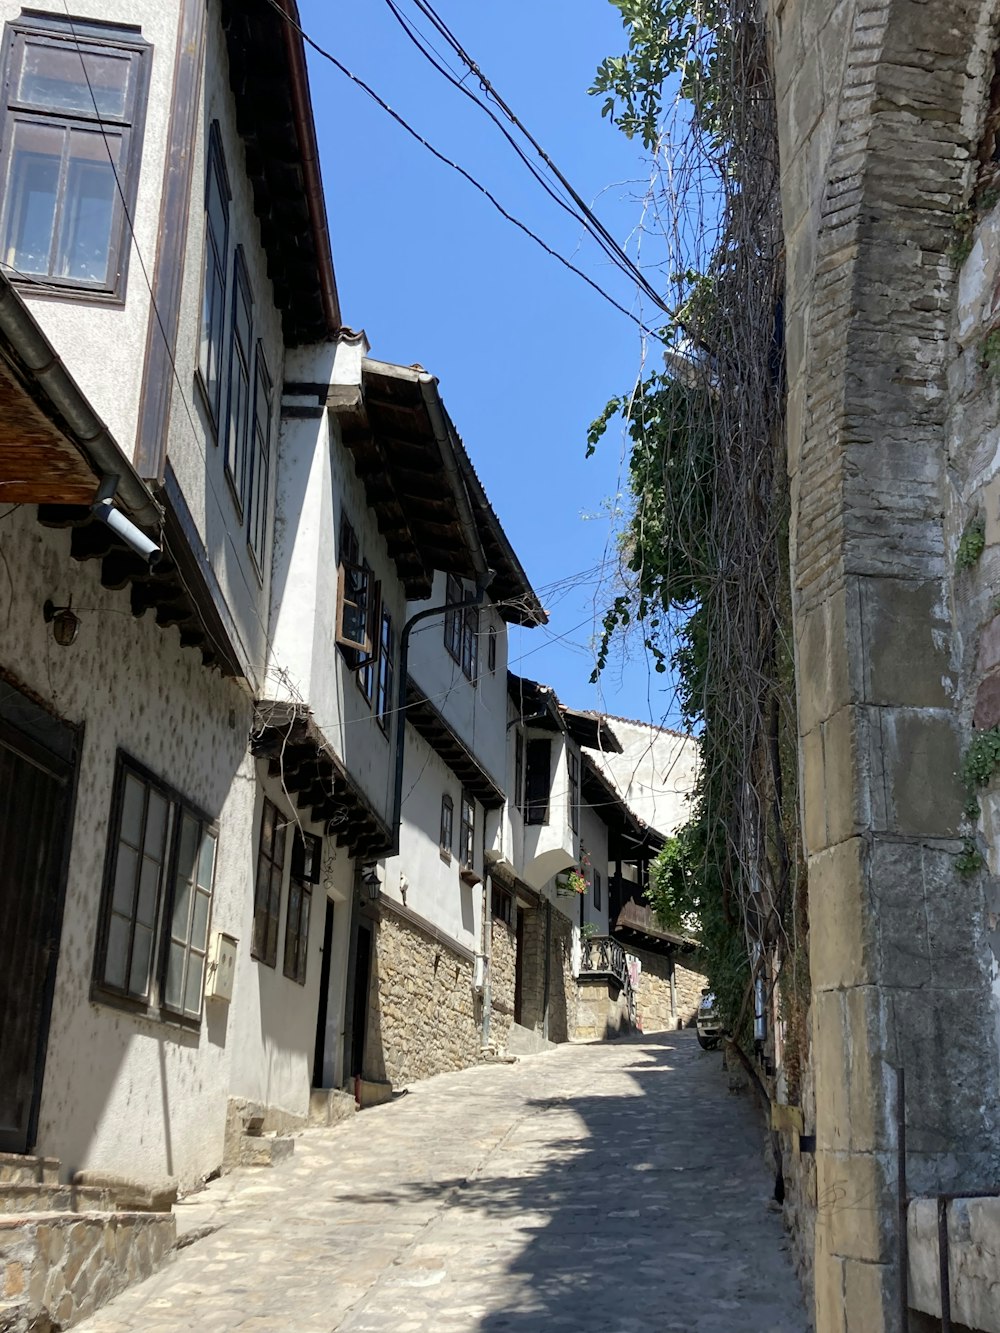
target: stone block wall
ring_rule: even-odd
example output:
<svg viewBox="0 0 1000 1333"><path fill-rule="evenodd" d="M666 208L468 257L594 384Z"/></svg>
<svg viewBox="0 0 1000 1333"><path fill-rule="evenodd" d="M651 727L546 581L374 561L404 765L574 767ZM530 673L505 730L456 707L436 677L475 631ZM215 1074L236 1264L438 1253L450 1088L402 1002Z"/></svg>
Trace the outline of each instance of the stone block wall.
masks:
<svg viewBox="0 0 1000 1333"><path fill-rule="evenodd" d="M906 1070L910 1183L915 1190L952 1190L996 1178L996 1026L991 1007L984 881L959 874L962 793L956 777L971 718L970 663L996 587L956 568L955 556L972 498L988 519L997 435L978 406L996 389L975 383L981 352L974 336L956 366L954 253L971 190L996 46L996 0L951 0L945 5L864 0L769 0L777 106L786 276L787 449L791 502L790 540L804 840L809 884L812 1067L803 1083L814 1088L816 1155L815 1304L817 1333L897 1331L894 1101L900 1067ZM983 566L1000 574L1000 552ZM800 1164L786 1151L786 1172Z"/></svg>
<svg viewBox="0 0 1000 1333"><path fill-rule="evenodd" d="M516 932L504 921L494 918L492 922L491 949L491 1004L490 1033L491 1039L499 1048L505 1046L513 1019L516 970Z"/></svg>
<svg viewBox="0 0 1000 1333"><path fill-rule="evenodd" d="M545 958L547 905L543 902L539 907L524 911L522 982L522 1025L545 1036L552 1042L566 1042L575 1029L576 982L572 965L572 922L556 908L548 904L549 926L549 977L547 1015L545 1001Z"/></svg>
<svg viewBox="0 0 1000 1333"><path fill-rule="evenodd" d="M463 1068L478 1062L480 1050L479 1008L473 992L473 960L383 907L374 935L365 1054L365 1077L401 1085L441 1072Z"/></svg>
<svg viewBox="0 0 1000 1333"><path fill-rule="evenodd" d="M573 1039L577 1041L588 1041L612 1039L631 1030L626 996L617 980L600 974L581 974L577 980L577 990L575 1010L576 1015Z"/></svg>
<svg viewBox="0 0 1000 1333"><path fill-rule="evenodd" d="M641 966L640 982L637 1000L637 1016L640 1029L648 1033L665 1031L688 1026L693 1023L701 998L701 990L707 983L704 975L675 961L629 944L626 951L639 959ZM671 993L671 973L674 979L675 997Z"/></svg>
<svg viewBox="0 0 1000 1333"><path fill-rule="evenodd" d="M694 1023L702 997L702 992L709 981L703 973L675 962L674 969L678 1022L686 1027Z"/></svg>

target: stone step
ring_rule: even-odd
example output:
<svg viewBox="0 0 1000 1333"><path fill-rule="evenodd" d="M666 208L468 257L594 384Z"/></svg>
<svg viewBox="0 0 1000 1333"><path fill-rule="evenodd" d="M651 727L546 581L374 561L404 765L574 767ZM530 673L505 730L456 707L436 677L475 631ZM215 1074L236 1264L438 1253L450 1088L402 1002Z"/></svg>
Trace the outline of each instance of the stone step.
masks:
<svg viewBox="0 0 1000 1333"><path fill-rule="evenodd" d="M114 1210L114 1199L110 1192L99 1187L55 1184L49 1183L0 1183L0 1215L22 1215L43 1212L63 1213L100 1212L110 1212Z"/></svg>
<svg viewBox="0 0 1000 1333"><path fill-rule="evenodd" d="M356 1099L349 1093L339 1089L311 1089L308 1125L316 1127L329 1127L354 1115L358 1109Z"/></svg>
<svg viewBox="0 0 1000 1333"><path fill-rule="evenodd" d="M275 1133L267 1134L245 1134L241 1137L239 1160L240 1166L273 1167L285 1162L294 1154L295 1138L280 1136Z"/></svg>
<svg viewBox="0 0 1000 1333"><path fill-rule="evenodd" d="M171 1213L36 1213L24 1218L0 1217L0 1333L29 1333L44 1328L64 1329L95 1311L131 1284L149 1277L175 1245L176 1221Z"/></svg>
<svg viewBox="0 0 1000 1333"><path fill-rule="evenodd" d="M506 1042L506 1050L508 1054L521 1056L535 1054L556 1049L556 1044L546 1039L541 1034L516 1023L512 1023Z"/></svg>
<svg viewBox="0 0 1000 1333"><path fill-rule="evenodd" d="M390 1082L355 1078L355 1099L360 1109L365 1109L391 1102L393 1098L393 1090Z"/></svg>
<svg viewBox="0 0 1000 1333"><path fill-rule="evenodd" d="M11 1184L53 1184L58 1183L60 1166L59 1160L54 1158L22 1154L0 1153L0 1185Z"/></svg>

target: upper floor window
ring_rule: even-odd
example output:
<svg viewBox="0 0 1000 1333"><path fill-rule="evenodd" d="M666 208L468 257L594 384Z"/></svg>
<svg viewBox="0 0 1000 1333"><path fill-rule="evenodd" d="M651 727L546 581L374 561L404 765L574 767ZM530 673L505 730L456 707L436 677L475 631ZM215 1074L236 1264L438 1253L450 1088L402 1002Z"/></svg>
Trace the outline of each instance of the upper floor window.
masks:
<svg viewBox="0 0 1000 1333"><path fill-rule="evenodd" d="M251 947L251 956L272 967L276 965L287 821L275 805L265 797L263 803L258 850L254 901L254 917Z"/></svg>
<svg viewBox="0 0 1000 1333"><path fill-rule="evenodd" d="M461 667L464 675L475 684L478 674L479 607L474 605L463 607L459 605L467 599L461 581L452 575L448 575L446 585L446 603L455 608L446 612L444 623L444 640L447 651Z"/></svg>
<svg viewBox="0 0 1000 1333"><path fill-rule="evenodd" d="M247 465L251 426L251 389L253 305L247 268L242 247L237 247L234 262L234 280L231 312L232 330L230 350L228 421L226 451L226 466L241 516L245 510L248 476Z"/></svg>
<svg viewBox="0 0 1000 1333"><path fill-rule="evenodd" d="M490 626L488 631L487 656L487 662L489 673L494 674L496 670L497 654L497 634L494 626Z"/></svg>
<svg viewBox="0 0 1000 1333"><path fill-rule="evenodd" d="M453 839L453 801L450 795L444 793L442 797L439 841L439 845L442 856L449 862L451 858Z"/></svg>
<svg viewBox="0 0 1000 1333"><path fill-rule="evenodd" d="M569 802L569 820L571 829L575 832L579 832L579 814L580 780L579 758L571 752L568 756Z"/></svg>
<svg viewBox="0 0 1000 1333"><path fill-rule="evenodd" d="M390 614L383 609L379 650L376 707L376 718L383 731L388 732L390 726L393 704L392 700L394 673L395 633Z"/></svg>
<svg viewBox="0 0 1000 1333"><path fill-rule="evenodd" d="M524 806L525 822L529 824L547 824L549 819L549 798L551 782L551 740L544 738L528 739L526 746Z"/></svg>
<svg viewBox="0 0 1000 1333"><path fill-rule="evenodd" d="M97 993L137 1007L194 1021L201 1017L215 864L216 834L209 821L170 787L121 753L117 765L95 972Z"/></svg>
<svg viewBox="0 0 1000 1333"><path fill-rule="evenodd" d="M253 412L253 436L248 468L248 493L249 511L247 540L259 573L263 574L268 511L270 465L270 447L273 389L262 346L258 341L255 356L255 370Z"/></svg>
<svg viewBox="0 0 1000 1333"><path fill-rule="evenodd" d="M525 740L523 731L517 727L515 734L514 805L523 816L524 812L524 768Z"/></svg>
<svg viewBox="0 0 1000 1333"><path fill-rule="evenodd" d="M321 850L321 838L296 830L294 834L290 872L283 968L284 975L301 985L305 985L307 970L307 954L311 909L312 887L320 882Z"/></svg>
<svg viewBox="0 0 1000 1333"><path fill-rule="evenodd" d="M205 195L205 215L206 231L202 299L202 314L199 371L214 425L218 427L222 378L222 361L225 332L225 301L228 246L230 193L218 122L213 122L209 134Z"/></svg>
<svg viewBox="0 0 1000 1333"><path fill-rule="evenodd" d="M602 879L599 871L593 869L593 898L595 910L601 911L602 906Z"/></svg>
<svg viewBox="0 0 1000 1333"><path fill-rule="evenodd" d="M5 70L5 119L2 144L2 212L0 228L2 262L12 276L38 280L60 289L123 298L140 157L150 48L135 30L114 28L86 21L32 16L7 27Z"/></svg>
<svg viewBox="0 0 1000 1333"><path fill-rule="evenodd" d="M459 849L460 864L464 867L472 867L474 859L475 813L475 804L473 798L464 792L461 799L461 819Z"/></svg>

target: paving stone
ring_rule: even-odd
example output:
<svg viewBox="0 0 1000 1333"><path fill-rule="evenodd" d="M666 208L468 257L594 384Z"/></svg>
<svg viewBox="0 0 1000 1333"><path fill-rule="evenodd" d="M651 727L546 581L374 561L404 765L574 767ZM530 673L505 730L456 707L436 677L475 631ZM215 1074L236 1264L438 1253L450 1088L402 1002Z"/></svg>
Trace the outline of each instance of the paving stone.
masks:
<svg viewBox="0 0 1000 1333"><path fill-rule="evenodd" d="M178 1252L172 1264L77 1327L80 1333L230 1333L536 1333L549 1327L586 1333L806 1333L809 1325L778 1215L767 1208L771 1184L762 1164L762 1128L750 1102L729 1096L718 1053L701 1052L689 1032L559 1049L509 1065L484 1065L417 1083L408 1097L299 1137L293 1162L263 1187L252 1173L236 1172L197 1195L199 1224L219 1228Z"/></svg>

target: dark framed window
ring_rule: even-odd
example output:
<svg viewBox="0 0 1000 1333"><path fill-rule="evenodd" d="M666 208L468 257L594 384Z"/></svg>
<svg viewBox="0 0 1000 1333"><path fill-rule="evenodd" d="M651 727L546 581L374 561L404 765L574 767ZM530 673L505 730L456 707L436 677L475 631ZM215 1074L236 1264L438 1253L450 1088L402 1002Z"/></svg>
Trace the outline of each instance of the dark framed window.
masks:
<svg viewBox="0 0 1000 1333"><path fill-rule="evenodd" d="M123 299L130 247L130 225L139 171L151 47L135 31L79 20L29 16L7 27L5 46L5 114L2 140L0 238L0 258L13 277L39 280L64 291Z"/></svg>
<svg viewBox="0 0 1000 1333"><path fill-rule="evenodd" d="M225 300L228 263L229 211L231 198L218 121L213 121L209 131L205 194L205 238L200 346L199 351L199 373L213 424L217 429L219 421L222 380L222 362L225 332Z"/></svg>
<svg viewBox="0 0 1000 1333"><path fill-rule="evenodd" d="M395 633L389 613L383 610L379 648L376 707L376 718L383 731L388 734L390 726L393 704L394 658L395 652Z"/></svg>
<svg viewBox="0 0 1000 1333"><path fill-rule="evenodd" d="M299 984L305 985L307 969L307 955L313 886L319 882L321 858L321 839L296 829L293 840L292 855L290 870L283 967L284 975Z"/></svg>
<svg viewBox="0 0 1000 1333"><path fill-rule="evenodd" d="M462 625L461 612L457 610L447 610L444 619L444 641L447 651L454 660L461 665L462 659ZM461 582L449 574L446 580L446 603L453 607L465 599Z"/></svg>
<svg viewBox="0 0 1000 1333"><path fill-rule="evenodd" d="M461 813L459 851L460 862L463 867L472 867L474 858L475 816L475 803L472 797L463 792L461 799Z"/></svg>
<svg viewBox="0 0 1000 1333"><path fill-rule="evenodd" d="M353 527L342 510L340 525L338 591L336 622L336 641L351 669L358 673L358 684L368 703L372 702L375 663L381 630L381 584L373 579L371 568L361 556L358 540Z"/></svg>
<svg viewBox="0 0 1000 1333"><path fill-rule="evenodd" d="M602 879L599 871L593 869L593 897L595 910L601 910L602 904Z"/></svg>
<svg viewBox="0 0 1000 1333"><path fill-rule="evenodd" d="M525 749L524 810L525 823L533 825L547 824L549 816L549 797L551 781L551 740L543 738L527 739Z"/></svg>
<svg viewBox="0 0 1000 1333"><path fill-rule="evenodd" d="M231 327L226 448L226 468L241 518L245 512L251 424L251 377L253 334L253 305L248 272L242 247L237 247L234 258L234 276L231 309Z"/></svg>
<svg viewBox="0 0 1000 1333"><path fill-rule="evenodd" d="M255 356L253 419L253 438L249 461L248 494L249 519L247 541L259 573L263 576L267 527L270 469L270 446L272 423L273 386L262 347L258 341Z"/></svg>
<svg viewBox="0 0 1000 1333"><path fill-rule="evenodd" d="M502 921L509 925L513 924L514 914L514 901L513 896L509 890L498 884L494 879L491 889L491 913L493 917Z"/></svg>
<svg viewBox="0 0 1000 1333"><path fill-rule="evenodd" d="M469 606L464 609L463 620L462 657L461 662L463 673L474 685L478 677L479 606Z"/></svg>
<svg viewBox="0 0 1000 1333"><path fill-rule="evenodd" d="M271 967L276 966L281 893L286 843L287 820L270 800L264 798L261 820L255 886L253 935L251 949L251 956Z"/></svg>
<svg viewBox="0 0 1000 1333"><path fill-rule="evenodd" d="M196 1022L201 1018L213 888L217 834L210 820L172 788L135 761L118 752L94 979L96 995L152 1012Z"/></svg>
<svg viewBox="0 0 1000 1333"><path fill-rule="evenodd" d="M376 604L378 597L372 570L367 561L363 560L361 566L361 579L364 592L359 610L364 646L357 665L356 680L365 702L372 704L374 695L375 668L378 651L378 640L381 630L381 609Z"/></svg>
<svg viewBox="0 0 1000 1333"><path fill-rule="evenodd" d="M580 762L578 756L570 752L568 756L568 772L569 820L571 828L574 832L579 832L580 771Z"/></svg>
<svg viewBox="0 0 1000 1333"><path fill-rule="evenodd" d="M451 795L445 794L442 798L439 842L440 850L445 859L450 861L453 847L453 832L454 810L453 801Z"/></svg>
<svg viewBox="0 0 1000 1333"><path fill-rule="evenodd" d="M488 632L488 644L487 663L490 674L495 674L497 657L497 635L495 627L491 625Z"/></svg>

